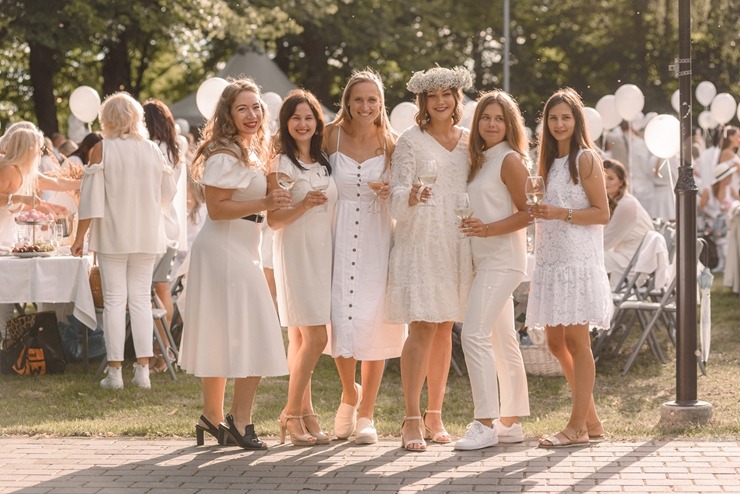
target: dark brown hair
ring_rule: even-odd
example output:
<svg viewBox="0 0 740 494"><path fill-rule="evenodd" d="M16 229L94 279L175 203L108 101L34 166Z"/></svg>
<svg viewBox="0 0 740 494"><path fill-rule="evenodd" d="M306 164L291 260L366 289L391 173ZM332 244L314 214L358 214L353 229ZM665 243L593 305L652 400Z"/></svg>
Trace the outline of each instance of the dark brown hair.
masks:
<svg viewBox="0 0 740 494"><path fill-rule="evenodd" d="M168 107L161 101L154 99L148 99L143 106L145 122L147 128L149 132L149 138L154 141L158 141L165 144L170 160L174 168L178 168L180 161L180 146L177 140L177 133L174 119Z"/></svg>
<svg viewBox="0 0 740 494"><path fill-rule="evenodd" d="M604 168L605 170L610 169L614 172L618 179L620 180L621 184L615 198L608 197L608 203L610 211L610 217L612 216L617 205L627 191L629 186L629 181L626 167L620 162L616 160L607 158L603 162Z"/></svg>
<svg viewBox="0 0 740 494"><path fill-rule="evenodd" d="M317 99L311 92L301 89L294 89L287 95L280 109L279 116L279 129L274 144L274 154L285 154L295 166L303 170L306 170L299 162L296 155L298 149L295 141L290 134L288 128L288 122L295 113L297 106L303 103L308 105L316 121L316 129L314 134L311 138L309 153L311 159L325 167L331 175L331 166L322 149L325 120L321 106Z"/></svg>

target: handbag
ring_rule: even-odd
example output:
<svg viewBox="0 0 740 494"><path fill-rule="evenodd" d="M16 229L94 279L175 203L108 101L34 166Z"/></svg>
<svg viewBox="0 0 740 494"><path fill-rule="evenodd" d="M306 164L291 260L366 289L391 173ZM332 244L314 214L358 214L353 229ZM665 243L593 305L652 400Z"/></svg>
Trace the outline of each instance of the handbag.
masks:
<svg viewBox="0 0 740 494"><path fill-rule="evenodd" d="M97 263L97 258L95 253L93 253L93 265L90 270L89 277L90 286L95 308L103 308L104 306L102 282L99 267Z"/></svg>
<svg viewBox="0 0 740 494"><path fill-rule="evenodd" d="M27 375L42 375L48 373L64 373L66 364L57 325L56 314L52 312L42 312L31 314L24 314L8 321L6 329L6 338L2 343L2 349L0 349L0 371L4 374Z"/></svg>
<svg viewBox="0 0 740 494"><path fill-rule="evenodd" d="M713 233L704 233L700 238L703 244L700 254L699 259L702 264L710 269L716 268L719 264L719 257L718 250Z"/></svg>

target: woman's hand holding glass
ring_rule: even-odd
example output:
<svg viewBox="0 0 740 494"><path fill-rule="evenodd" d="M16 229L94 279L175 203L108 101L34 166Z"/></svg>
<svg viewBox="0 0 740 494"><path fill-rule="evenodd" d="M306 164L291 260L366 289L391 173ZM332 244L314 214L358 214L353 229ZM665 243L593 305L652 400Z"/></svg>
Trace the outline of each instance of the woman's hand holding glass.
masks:
<svg viewBox="0 0 740 494"><path fill-rule="evenodd" d="M324 166L320 166L309 174L309 183L313 190L306 195L306 199L312 207L316 205L322 205L321 212L327 212L327 206L328 198L325 193L330 184L330 179L328 171ZM319 197L314 193L319 192Z"/></svg>
<svg viewBox="0 0 740 494"><path fill-rule="evenodd" d="M416 190L416 195L418 202L421 202L423 206L431 206L436 205L432 197L432 191L431 186L436 182L437 174L437 165L435 160L423 160L419 162L419 167L417 171L417 179L420 186Z"/></svg>
<svg viewBox="0 0 740 494"><path fill-rule="evenodd" d="M291 201L291 193L281 188L272 190L266 197L266 210L274 210L283 208L290 207Z"/></svg>
<svg viewBox="0 0 740 494"><path fill-rule="evenodd" d="M369 207L369 212L374 213L379 213L381 210L380 206L378 202L378 198L386 200L390 194L390 190L387 172L383 171L375 177L367 182L368 186L374 194L373 199Z"/></svg>
<svg viewBox="0 0 740 494"><path fill-rule="evenodd" d="M455 214L460 223L460 238L464 238L469 235L465 223L465 221L470 219L474 211L471 207L469 195L466 193L457 193L455 200Z"/></svg>
<svg viewBox="0 0 740 494"><path fill-rule="evenodd" d="M537 175L528 177L525 186L525 193L527 200L527 204L530 206L529 211L532 216L535 209L538 209L544 198L545 192L545 183L543 177Z"/></svg>

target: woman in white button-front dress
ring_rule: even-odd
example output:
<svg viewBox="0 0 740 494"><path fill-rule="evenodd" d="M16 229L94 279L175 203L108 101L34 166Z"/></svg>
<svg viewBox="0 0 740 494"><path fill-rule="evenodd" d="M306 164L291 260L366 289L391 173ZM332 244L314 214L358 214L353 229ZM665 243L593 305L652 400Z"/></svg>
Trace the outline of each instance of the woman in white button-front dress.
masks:
<svg viewBox="0 0 740 494"><path fill-rule="evenodd" d="M280 416L281 443L287 431L293 444L304 446L329 443L329 436L321 431L311 400L311 375L327 342L327 326L330 322L332 249L331 226L332 211L337 195L336 186L330 175L331 167L321 147L324 127L324 119L320 104L312 93L302 90L293 90L284 100L279 116L279 131L275 141L277 156L273 161L268 181L269 190L276 190L289 179L294 180L291 190L291 207L271 211L268 216L269 226L274 230L273 245L273 259L278 308L281 324L289 329L288 363L290 374L287 403ZM326 173L325 190L320 190L317 179L322 172Z"/></svg>
<svg viewBox="0 0 740 494"><path fill-rule="evenodd" d="M334 431L338 438L345 439L354 434L357 444L372 444L378 440L374 422L374 409L383 374L385 359L400 357L405 333L404 325L385 323L385 298L393 222L386 204L390 190L388 182L395 137L386 114L382 81L375 72L364 70L353 74L347 82L342 97L342 106L334 122L328 126L324 147L329 156L339 195L334 214L334 258L332 284L332 308L331 349L342 384L342 395L335 419ZM357 361L361 361L361 386L355 382ZM371 181L378 188L377 199L370 187Z"/></svg>

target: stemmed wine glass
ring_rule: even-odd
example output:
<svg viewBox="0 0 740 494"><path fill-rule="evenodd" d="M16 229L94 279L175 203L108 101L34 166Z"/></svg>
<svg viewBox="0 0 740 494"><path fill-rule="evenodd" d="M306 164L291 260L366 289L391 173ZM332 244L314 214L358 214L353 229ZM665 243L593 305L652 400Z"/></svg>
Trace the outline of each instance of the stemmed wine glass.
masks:
<svg viewBox="0 0 740 494"><path fill-rule="evenodd" d="M528 177L525 186L525 193L528 205L537 205L541 203L544 198L545 190L545 183L543 177L538 175Z"/></svg>
<svg viewBox="0 0 740 494"><path fill-rule="evenodd" d="M378 200L378 195L383 185L387 183L387 174L385 170L384 170L376 174L371 180L370 179L367 183L374 195L373 199L369 207L368 211L371 213L379 213L381 210Z"/></svg>
<svg viewBox="0 0 740 494"><path fill-rule="evenodd" d="M278 163L275 173L278 185L284 190L290 192L294 186L296 180L294 176L294 164L281 160ZM290 205L285 207L291 207Z"/></svg>
<svg viewBox="0 0 740 494"><path fill-rule="evenodd" d="M431 186L436 182L437 174L437 165L435 160L422 160L419 164L417 175L417 177L422 186L429 188L431 192ZM436 205L436 204L431 196L427 202L422 204L422 206L429 206Z"/></svg>
<svg viewBox="0 0 740 494"><path fill-rule="evenodd" d="M313 190L321 191L323 192L327 190L330 184L330 180L329 176L328 171L325 166L319 166L319 167L311 171L309 177L309 183ZM327 204L326 202L321 205L321 212L327 212L328 210Z"/></svg>
<svg viewBox="0 0 740 494"><path fill-rule="evenodd" d="M470 199L468 193L456 193L455 214L460 222L461 229L463 220L468 219L472 216L474 211L471 207L470 203ZM466 237L465 234L460 231L459 237L462 239Z"/></svg>

